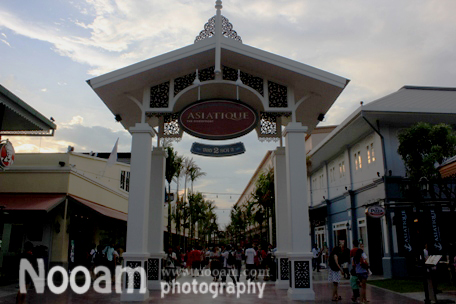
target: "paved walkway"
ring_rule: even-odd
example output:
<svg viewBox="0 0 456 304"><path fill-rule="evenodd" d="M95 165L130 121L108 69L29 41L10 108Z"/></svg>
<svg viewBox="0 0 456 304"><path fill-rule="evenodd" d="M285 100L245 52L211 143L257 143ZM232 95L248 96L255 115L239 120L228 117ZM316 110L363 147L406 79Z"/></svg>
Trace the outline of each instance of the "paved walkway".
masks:
<svg viewBox="0 0 456 304"><path fill-rule="evenodd" d="M168 294L161 298L161 291L151 291L148 303L178 303L182 304L221 303L235 303L239 304L256 302L264 304L289 303L293 302L288 299L286 290L276 290L273 282L264 282L266 286L264 289L263 299L259 299L258 288L255 294L244 294L237 298L235 294L227 294L227 288L213 300L212 294ZM43 294L37 294L31 290L27 296L27 303L41 303L45 304L70 303L120 303L120 295L114 293L105 295L96 293L92 288L87 294L79 295L71 291L67 291L60 295L54 295L48 290ZM367 291L367 296L371 304L380 303L402 303L406 304L423 303L423 299L415 299L391 292L372 286L368 286ZM332 285L326 281L326 271L323 270L319 273L314 272L314 288L316 295L316 301L313 303L336 303L331 301ZM0 303L15 303L15 298L17 290L14 285L0 287ZM352 292L347 280L340 283L339 290L342 300L337 302L338 304L347 303L351 303ZM208 284L212 283L212 278L203 276L195 278L188 276L183 276L178 280L178 284L191 283L195 280L199 283L204 282ZM245 277L241 277L241 282L246 283ZM228 276L228 282L232 282ZM264 283L261 279L259 283Z"/></svg>

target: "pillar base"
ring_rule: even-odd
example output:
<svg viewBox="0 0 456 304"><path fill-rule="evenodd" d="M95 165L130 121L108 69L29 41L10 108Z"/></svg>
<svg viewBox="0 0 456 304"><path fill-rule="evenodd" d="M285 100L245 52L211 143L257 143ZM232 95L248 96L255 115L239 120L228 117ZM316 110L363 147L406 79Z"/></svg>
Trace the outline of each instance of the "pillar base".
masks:
<svg viewBox="0 0 456 304"><path fill-rule="evenodd" d="M289 299L293 300L308 301L315 301L315 293L313 289L312 270L312 258L313 254L311 252L299 253L292 253L288 253L289 265L290 277L290 281L289 288L287 293Z"/></svg>
<svg viewBox="0 0 456 304"><path fill-rule="evenodd" d="M121 287L122 285L121 301L146 301L149 297L149 292L147 288L147 258L149 255L148 253L128 252L123 253L124 263L123 268L129 267L133 269L138 268L142 268L142 274L138 274L138 272L130 273L132 272L124 272L121 277ZM128 286L133 287L128 290ZM129 282L129 280L133 280L133 282Z"/></svg>
<svg viewBox="0 0 456 304"><path fill-rule="evenodd" d="M148 258L148 264L147 262L148 267L147 272L147 288L150 290L161 290L162 272L163 267L162 266L162 262L165 257L166 256L164 252L160 252L158 253L151 253Z"/></svg>
<svg viewBox="0 0 456 304"><path fill-rule="evenodd" d="M309 301L315 301L315 293L313 289L295 289L289 288L287 293L288 297L290 300Z"/></svg>
<svg viewBox="0 0 456 304"><path fill-rule="evenodd" d="M277 259L277 276L275 284L275 288L278 289L288 289L289 287L289 269L288 271L289 266L287 254L286 252L276 252L275 255Z"/></svg>
<svg viewBox="0 0 456 304"><path fill-rule="evenodd" d="M137 302L141 302L145 301L149 299L149 290L147 289L146 288L144 293L142 293L140 292L135 290L133 293L127 293L127 291L125 290L123 290L120 296L120 301L125 302L133 302L133 301Z"/></svg>

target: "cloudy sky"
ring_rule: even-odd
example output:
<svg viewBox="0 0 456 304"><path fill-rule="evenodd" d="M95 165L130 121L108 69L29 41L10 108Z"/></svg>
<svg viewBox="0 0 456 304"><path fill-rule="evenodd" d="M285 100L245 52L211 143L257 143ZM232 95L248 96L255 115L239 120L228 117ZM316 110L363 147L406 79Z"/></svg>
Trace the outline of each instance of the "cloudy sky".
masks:
<svg viewBox="0 0 456 304"><path fill-rule="evenodd" d="M18 152L65 152L68 145L75 146L75 151L110 151L115 141L119 138L119 151L129 151L131 138L87 84L86 80L105 73L191 44L209 18L215 14L214 0L39 0L2 0L0 6L0 83L47 117L54 116L58 129L54 138L10 138ZM443 86L456 87L456 23L454 19L456 0L384 0L380 1L320 0L224 0L222 14L230 20L244 43L330 72L352 80L328 113L323 125L338 124L359 105L360 101L369 102L397 90L404 85ZM195 189L207 193L207 198L215 200L219 206L221 222L226 223L230 207L239 196L222 193L241 193L267 150L276 148L276 143L258 143L254 132L237 140L245 143L247 151L244 155L221 160L192 156L207 175L195 184ZM183 140L174 146L181 155L191 155L189 151L194 139L185 134ZM217 197L208 193L220 193Z"/></svg>

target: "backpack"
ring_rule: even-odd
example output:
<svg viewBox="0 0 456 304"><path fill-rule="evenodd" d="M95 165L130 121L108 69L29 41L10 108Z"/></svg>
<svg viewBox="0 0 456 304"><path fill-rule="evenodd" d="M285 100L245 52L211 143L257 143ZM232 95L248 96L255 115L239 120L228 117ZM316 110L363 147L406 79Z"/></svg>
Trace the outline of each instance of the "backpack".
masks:
<svg viewBox="0 0 456 304"><path fill-rule="evenodd" d="M228 256L227 264L230 265L234 265L236 261L236 259L233 253L231 251Z"/></svg>

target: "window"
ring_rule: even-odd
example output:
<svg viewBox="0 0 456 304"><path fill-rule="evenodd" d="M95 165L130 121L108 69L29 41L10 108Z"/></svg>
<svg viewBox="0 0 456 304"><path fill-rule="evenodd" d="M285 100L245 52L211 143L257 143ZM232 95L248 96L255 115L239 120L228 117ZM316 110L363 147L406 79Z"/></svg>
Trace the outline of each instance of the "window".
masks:
<svg viewBox="0 0 456 304"><path fill-rule="evenodd" d="M340 178L344 177L345 175L345 167L344 162L343 160L340 164L339 162L339 172L340 174L339 173Z"/></svg>
<svg viewBox="0 0 456 304"><path fill-rule="evenodd" d="M371 158L370 147L368 144L367 149L367 159L369 165L371 162Z"/></svg>
<svg viewBox="0 0 456 304"><path fill-rule="evenodd" d="M376 158L375 157L375 153L373 143L370 144L371 156L372 162L375 162Z"/></svg>
<svg viewBox="0 0 456 304"><path fill-rule="evenodd" d="M368 164L372 163L370 162L375 162L375 154L374 150L373 143L369 143L371 144L366 147L367 149L367 154Z"/></svg>
<svg viewBox="0 0 456 304"><path fill-rule="evenodd" d="M121 189L126 191L129 192L129 188L130 172L128 171L121 170L120 183L120 187Z"/></svg>
<svg viewBox="0 0 456 304"><path fill-rule="evenodd" d="M362 159L360 151L358 151L358 157L359 169L362 169Z"/></svg>
<svg viewBox="0 0 456 304"><path fill-rule="evenodd" d="M355 152L354 157L355 165L355 169L358 170L359 169L358 158L357 160L357 155Z"/></svg>

